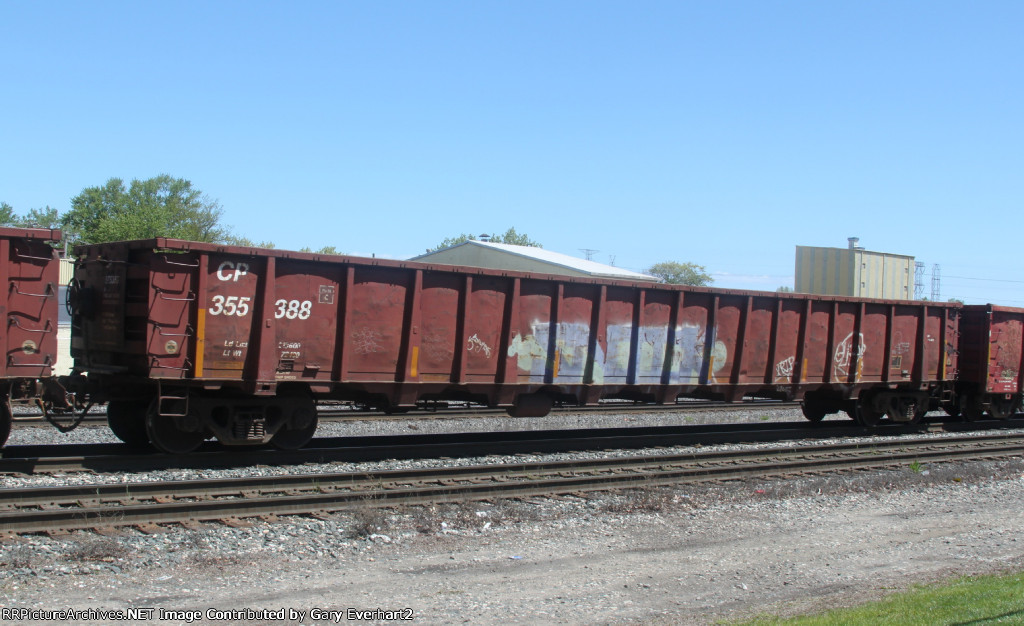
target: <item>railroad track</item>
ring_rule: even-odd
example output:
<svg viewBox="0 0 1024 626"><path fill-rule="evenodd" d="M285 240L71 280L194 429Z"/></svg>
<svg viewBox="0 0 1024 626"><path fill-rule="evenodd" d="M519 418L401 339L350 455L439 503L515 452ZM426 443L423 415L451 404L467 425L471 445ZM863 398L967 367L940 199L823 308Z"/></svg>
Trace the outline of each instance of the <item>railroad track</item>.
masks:
<svg viewBox="0 0 1024 626"><path fill-rule="evenodd" d="M795 409L800 407L800 402L785 402L773 400L747 400L736 403L709 401L688 401L671 404L655 404L615 402L589 406L566 406L552 408L552 414L569 413L608 413L681 412L685 411L704 412L774 409ZM318 418L324 422L432 420L480 417L507 416L505 409L484 407L473 405L460 406L450 405L436 409L425 408L403 413L386 414L381 412L327 404L318 406ZM14 427L50 426L41 413L23 412L16 415L13 422ZM82 425L106 425L106 412L89 412L82 421ZM74 418L70 415L59 415L54 418L62 423L71 422Z"/></svg>
<svg viewBox="0 0 1024 626"><path fill-rule="evenodd" d="M1024 427L1024 420L1013 419L972 423L933 421L911 426L895 425L876 430L863 428L845 420L832 420L814 424L805 421L673 426L499 432L482 432L322 438L314 439L308 447L292 451L258 448L248 449L224 448L210 441L196 452L180 455L168 455L134 449L124 444L72 444L37 446L9 446L2 451L0 474L31 474L65 472L138 472L155 470L297 465L309 463L358 462L448 457L452 458L617 449L633 449L745 442L776 442L788 440L857 437L869 438L876 435L912 435L926 432L1004 430Z"/></svg>
<svg viewBox="0 0 1024 626"><path fill-rule="evenodd" d="M367 507L554 495L636 487L853 470L898 467L912 464L1014 457L1024 454L1024 434L995 434L847 444L685 454L648 455L618 458L381 471L369 473L313 474L206 480L15 489L0 490L0 532L8 534L133 526L151 530L160 524L177 523L187 525L216 520L234 524L243 518L301 514L318 515Z"/></svg>

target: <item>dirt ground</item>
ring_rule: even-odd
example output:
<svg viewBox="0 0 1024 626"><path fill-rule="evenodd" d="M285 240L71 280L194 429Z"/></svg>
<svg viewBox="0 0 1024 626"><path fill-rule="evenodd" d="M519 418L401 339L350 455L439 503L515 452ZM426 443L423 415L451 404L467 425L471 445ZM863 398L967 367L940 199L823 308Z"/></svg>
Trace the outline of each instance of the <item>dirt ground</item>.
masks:
<svg viewBox="0 0 1024 626"><path fill-rule="evenodd" d="M149 537L132 530L111 539L87 533L70 537L24 539L4 546L7 578L0 580L0 605L25 609L152 609L152 623L223 623L226 616L236 623L367 623L437 623L703 624L766 612L790 614L860 603L912 585L956 576L1024 568L1024 477L1020 463L935 466L925 469L625 493L381 512L319 520L287 520L235 530L215 525L196 531L177 530ZM85 623L117 623L93 612ZM6 614L15 623L47 623Z"/></svg>

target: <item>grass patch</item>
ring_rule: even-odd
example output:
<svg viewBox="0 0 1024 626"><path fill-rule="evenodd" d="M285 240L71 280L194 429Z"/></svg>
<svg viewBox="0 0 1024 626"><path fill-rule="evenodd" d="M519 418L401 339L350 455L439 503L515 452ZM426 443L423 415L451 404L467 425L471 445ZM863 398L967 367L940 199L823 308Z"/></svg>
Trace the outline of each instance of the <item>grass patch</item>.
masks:
<svg viewBox="0 0 1024 626"><path fill-rule="evenodd" d="M969 624L979 626L993 624L1024 624L1024 572L1010 575L960 578L949 583L916 587L904 593L895 594L883 600L847 609L837 609L819 615L794 617L788 619L760 616L752 620L738 623L751 626L786 625L814 626L865 625L931 626L938 624Z"/></svg>

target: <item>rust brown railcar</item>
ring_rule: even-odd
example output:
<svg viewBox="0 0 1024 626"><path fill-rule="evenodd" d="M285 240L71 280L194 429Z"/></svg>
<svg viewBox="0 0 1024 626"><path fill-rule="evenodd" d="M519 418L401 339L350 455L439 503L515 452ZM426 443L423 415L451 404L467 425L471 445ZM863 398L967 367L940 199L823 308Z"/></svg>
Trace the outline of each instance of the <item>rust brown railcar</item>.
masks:
<svg viewBox="0 0 1024 626"><path fill-rule="evenodd" d="M805 415L813 421L843 409L868 426L883 420L911 421L952 393L957 364L956 339L960 305L886 301L740 291L560 276L204 244L166 239L79 246L74 287L73 351L78 369L89 374L94 400L108 399L110 425L124 441L150 441L168 452L188 451L212 435L227 444L271 443L287 448L304 445L316 428L315 401L327 399L354 401L389 411L402 411L432 401L463 400L507 408L513 416L544 416L554 404L590 404L614 398L669 404L688 396L736 401L746 396L804 400Z"/></svg>
<svg viewBox="0 0 1024 626"><path fill-rule="evenodd" d="M0 447L7 441L12 423L11 400L33 401L43 395L42 380L50 379L57 362L57 332L59 281L59 258L57 252L49 243L61 240L60 230L41 229L0 228L0 285L4 285L5 295L0 304L4 318L1 339L5 355L0 368Z"/></svg>
<svg viewBox="0 0 1024 626"><path fill-rule="evenodd" d="M1024 380L1020 374L1024 361L1024 309L985 304L964 306L960 329L960 373L957 385L957 401L951 413L959 411L966 420L973 421L986 415L998 419L1005 419L1020 410Z"/></svg>

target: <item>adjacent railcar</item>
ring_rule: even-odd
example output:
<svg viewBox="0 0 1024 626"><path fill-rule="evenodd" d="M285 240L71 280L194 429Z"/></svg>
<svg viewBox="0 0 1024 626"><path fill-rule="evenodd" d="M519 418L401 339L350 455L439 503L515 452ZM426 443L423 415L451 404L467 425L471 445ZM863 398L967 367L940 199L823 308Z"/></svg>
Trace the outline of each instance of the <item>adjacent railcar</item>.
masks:
<svg viewBox="0 0 1024 626"><path fill-rule="evenodd" d="M1024 383L1021 373L1024 361L1024 309L987 305L964 305L961 322L960 353L960 372L957 385L957 402L949 412L954 415L958 410L967 421L978 420L985 414L998 419L1004 419L1020 410Z"/></svg>
<svg viewBox="0 0 1024 626"><path fill-rule="evenodd" d="M41 381L50 379L57 361L57 332L59 280L59 258L57 252L49 243L61 240L60 230L38 229L0 228L0 284L5 288L0 300L0 310L5 318L0 328L0 339L5 355L0 367L0 447L6 442L10 432L12 421L11 401L40 399L44 394Z"/></svg>
<svg viewBox="0 0 1024 626"><path fill-rule="evenodd" d="M556 403L589 404L612 397L672 404L681 396L738 400L745 396L803 399L809 420L844 409L863 424L915 420L930 406L950 403L956 374L959 305L752 292L534 274L154 239L79 247L70 298L73 314L72 349L77 370L88 374L91 400L107 401L110 426L125 442L151 442L167 452L189 451L210 435L227 444L274 444L285 449L304 445L316 429L316 399L352 400L389 411L401 411L430 401L467 400L506 408L514 416L541 416Z"/></svg>

